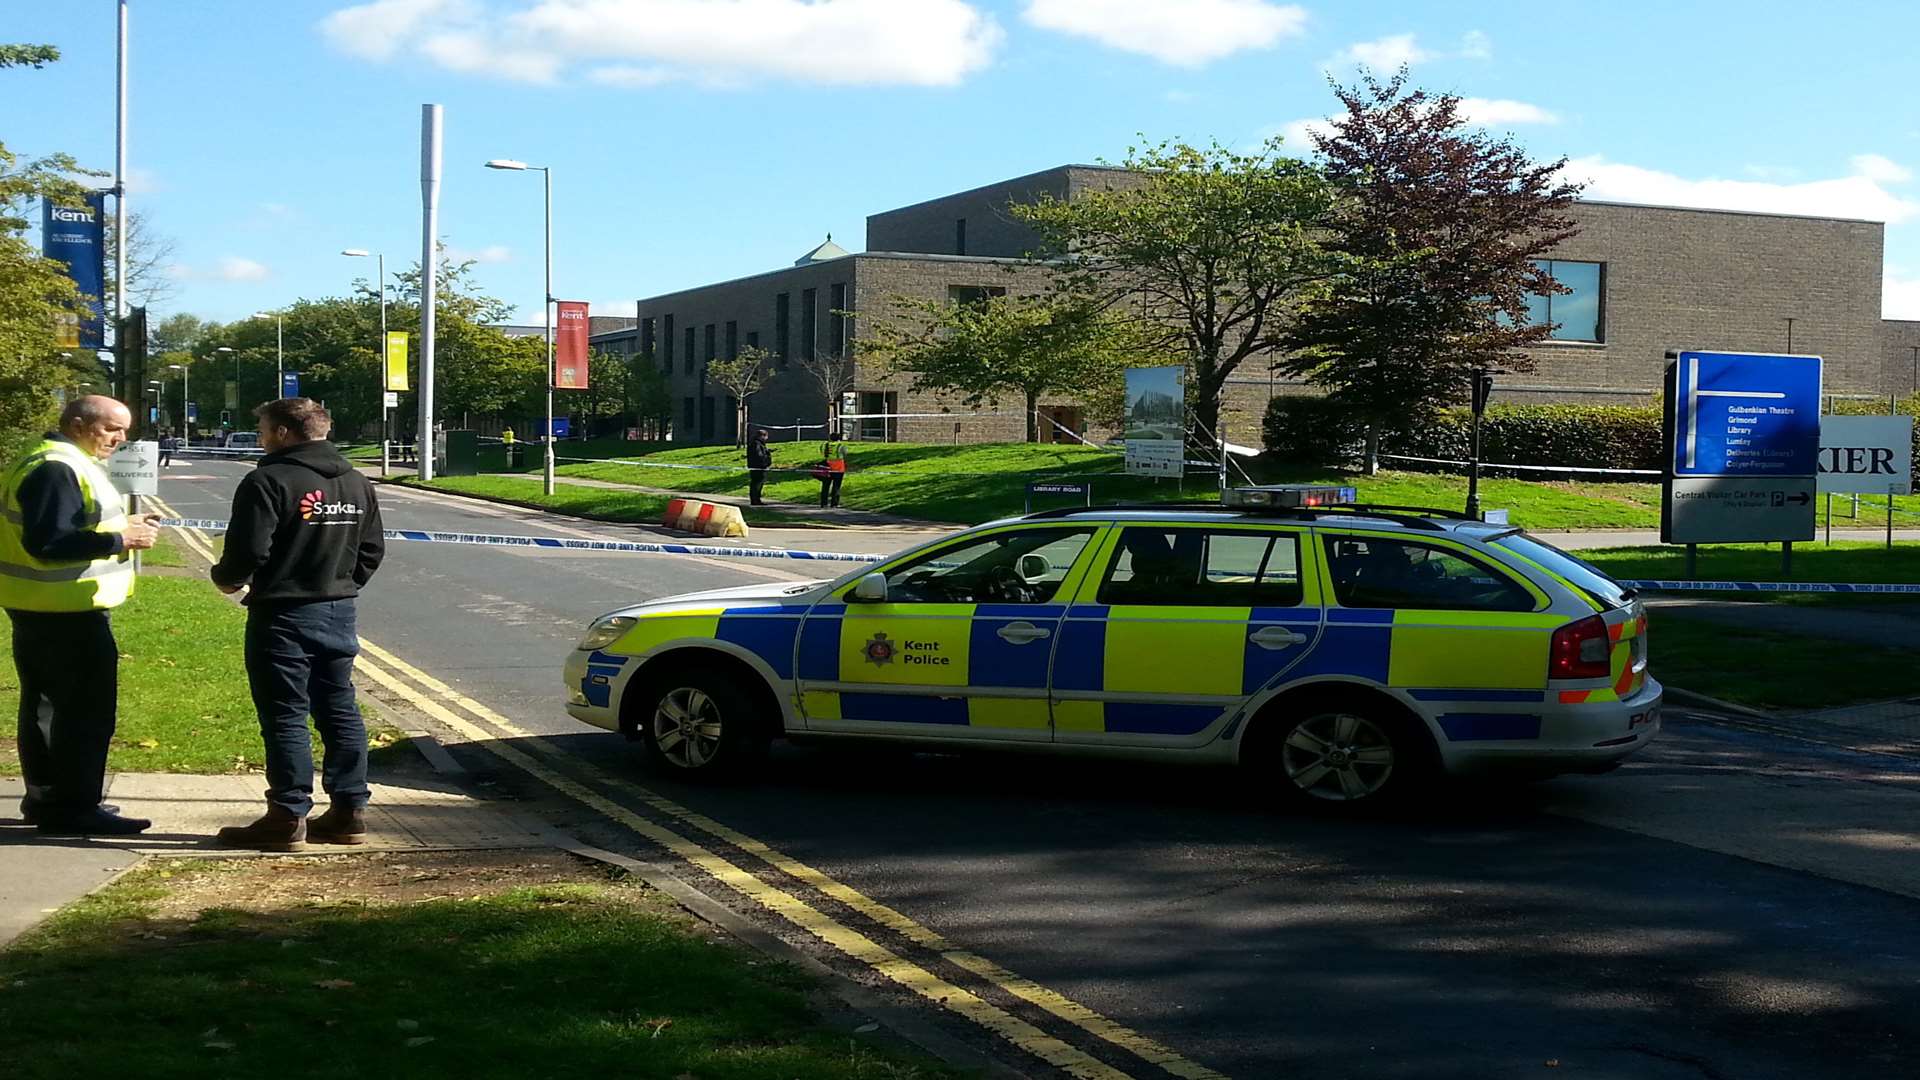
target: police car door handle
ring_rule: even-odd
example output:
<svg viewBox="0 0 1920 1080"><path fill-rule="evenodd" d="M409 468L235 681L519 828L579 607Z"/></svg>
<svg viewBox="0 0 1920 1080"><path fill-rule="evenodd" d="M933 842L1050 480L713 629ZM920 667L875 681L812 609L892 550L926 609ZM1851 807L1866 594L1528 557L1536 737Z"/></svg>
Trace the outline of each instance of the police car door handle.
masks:
<svg viewBox="0 0 1920 1080"><path fill-rule="evenodd" d="M1248 638L1251 642L1264 648L1274 650L1305 643L1308 639L1307 635L1277 627L1266 627L1252 633Z"/></svg>
<svg viewBox="0 0 1920 1080"><path fill-rule="evenodd" d="M996 633L1002 639L1014 644L1024 644L1050 637L1052 631L1023 621L1015 621L1002 626Z"/></svg>

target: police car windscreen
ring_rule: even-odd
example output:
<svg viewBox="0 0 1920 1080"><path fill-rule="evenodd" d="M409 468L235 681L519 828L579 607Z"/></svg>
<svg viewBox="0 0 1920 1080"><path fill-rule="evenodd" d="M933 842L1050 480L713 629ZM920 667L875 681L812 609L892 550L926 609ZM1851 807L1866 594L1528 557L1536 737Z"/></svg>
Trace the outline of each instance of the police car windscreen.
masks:
<svg viewBox="0 0 1920 1080"><path fill-rule="evenodd" d="M1622 606L1634 593L1612 579L1599 569L1568 553L1521 532L1513 532L1495 539L1493 543L1549 569L1609 607Z"/></svg>

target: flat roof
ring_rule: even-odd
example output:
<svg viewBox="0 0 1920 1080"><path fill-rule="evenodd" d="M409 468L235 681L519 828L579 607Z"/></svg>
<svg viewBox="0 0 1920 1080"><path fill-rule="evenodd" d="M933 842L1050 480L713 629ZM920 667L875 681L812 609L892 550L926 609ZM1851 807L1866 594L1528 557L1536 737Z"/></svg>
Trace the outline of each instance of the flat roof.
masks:
<svg viewBox="0 0 1920 1080"><path fill-rule="evenodd" d="M995 188L1007 186L1055 173L1063 173L1073 170L1120 172L1133 171L1121 166L1074 164L1069 163L1055 166L1027 174L979 185L972 188L937 196L870 214L869 219L910 210L938 202L962 197Z"/></svg>
<svg viewBox="0 0 1920 1080"><path fill-rule="evenodd" d="M1724 214L1805 220L1832 221L1850 223L1886 225L1885 221L1877 221L1872 219L1767 211L1630 202L1617 200L1575 199L1576 204L1695 213Z"/></svg>
<svg viewBox="0 0 1920 1080"><path fill-rule="evenodd" d="M1020 264L1028 260L1012 257L953 255L948 253L884 252L857 252L821 261L786 267L690 287L639 299L638 304L645 305L667 300L693 292L743 283L765 278L811 270L849 260L876 260L944 262L968 264Z"/></svg>

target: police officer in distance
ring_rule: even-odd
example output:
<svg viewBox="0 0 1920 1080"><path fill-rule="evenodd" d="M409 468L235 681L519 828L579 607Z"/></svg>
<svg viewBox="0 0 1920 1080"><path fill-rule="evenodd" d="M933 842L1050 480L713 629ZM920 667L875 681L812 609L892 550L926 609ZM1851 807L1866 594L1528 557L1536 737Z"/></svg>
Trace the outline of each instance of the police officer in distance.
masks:
<svg viewBox="0 0 1920 1080"><path fill-rule="evenodd" d="M132 835L151 827L149 820L123 817L101 801L108 750L116 725L118 652L108 613L129 598L136 582L130 553L152 547L157 533L150 514L131 519L102 462L125 440L132 419L126 406L107 396L84 396L69 403L60 414L58 434L50 433L9 468L0 491L0 602L12 625L13 654L21 690L18 717L18 749L26 789L21 816L44 832L62 835Z"/></svg>
<svg viewBox="0 0 1920 1080"><path fill-rule="evenodd" d="M266 814L249 825L222 828L217 837L224 845L271 851L301 850L307 841L357 845L365 842L364 809L368 801L366 732L352 684L352 665L358 650L355 599L384 559L384 539L373 487L328 441L332 418L320 404L304 397L268 401L256 410L263 458L236 489L224 554L209 576L224 593L250 584L244 660L265 743L268 785ZM310 714L323 742L322 784L332 803L328 810L311 821L313 765L307 721Z"/></svg>

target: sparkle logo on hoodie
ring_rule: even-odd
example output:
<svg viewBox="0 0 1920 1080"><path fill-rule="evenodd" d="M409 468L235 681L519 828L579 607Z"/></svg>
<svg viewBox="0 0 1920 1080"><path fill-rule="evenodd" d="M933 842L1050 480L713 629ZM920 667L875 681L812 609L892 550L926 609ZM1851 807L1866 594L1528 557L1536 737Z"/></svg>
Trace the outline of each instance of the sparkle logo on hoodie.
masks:
<svg viewBox="0 0 1920 1080"><path fill-rule="evenodd" d="M327 502L324 491L317 489L302 496L298 502L302 520L310 524L325 525L341 525L355 523L362 511L357 505L349 502Z"/></svg>

